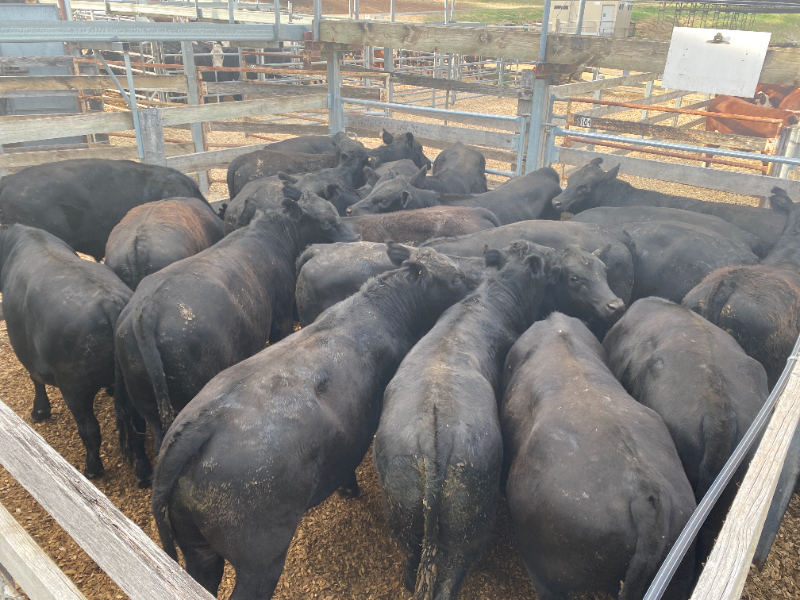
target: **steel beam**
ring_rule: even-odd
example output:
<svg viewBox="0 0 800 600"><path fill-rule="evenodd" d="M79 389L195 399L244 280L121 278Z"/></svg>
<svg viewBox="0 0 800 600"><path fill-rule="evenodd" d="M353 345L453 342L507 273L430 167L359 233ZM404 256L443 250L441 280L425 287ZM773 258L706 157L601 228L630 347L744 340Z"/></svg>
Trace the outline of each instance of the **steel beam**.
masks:
<svg viewBox="0 0 800 600"><path fill-rule="evenodd" d="M77 42L137 42L141 40L154 41L199 41L212 40L269 42L276 40L275 27L271 24L234 24L193 23L130 22L121 21L7 21L0 24L0 43ZM304 32L311 31L310 24L282 25L282 37L286 40L302 40Z"/></svg>

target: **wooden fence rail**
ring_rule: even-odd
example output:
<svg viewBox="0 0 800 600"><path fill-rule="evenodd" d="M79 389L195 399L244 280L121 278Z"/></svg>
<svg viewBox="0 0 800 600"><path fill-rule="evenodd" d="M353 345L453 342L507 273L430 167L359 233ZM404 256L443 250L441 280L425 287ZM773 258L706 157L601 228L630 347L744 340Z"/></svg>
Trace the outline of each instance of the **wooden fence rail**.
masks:
<svg viewBox="0 0 800 600"><path fill-rule="evenodd" d="M135 524L120 511L94 486L52 448L5 404L0 400L0 463L68 533L132 600L144 600L180 598L184 600L213 600L213 597L172 560ZM19 571L11 574L24 583Z"/></svg>

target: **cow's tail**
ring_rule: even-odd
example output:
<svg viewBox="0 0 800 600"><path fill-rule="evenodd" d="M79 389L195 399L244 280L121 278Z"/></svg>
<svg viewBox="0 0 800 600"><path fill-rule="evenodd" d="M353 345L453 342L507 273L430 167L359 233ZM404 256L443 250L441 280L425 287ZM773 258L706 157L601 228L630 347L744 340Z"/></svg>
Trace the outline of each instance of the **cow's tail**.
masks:
<svg viewBox="0 0 800 600"><path fill-rule="evenodd" d="M118 358L115 355L115 369L114 400L115 416L118 433L119 446L122 456L128 464L133 464L136 456L137 440L137 433L134 421L134 415L135 409L132 404L125 384Z"/></svg>
<svg viewBox="0 0 800 600"><path fill-rule="evenodd" d="M738 426L732 408L726 400L727 395L722 385L720 374L712 368L712 379L707 387L705 413L702 423L702 431L705 452L699 468L699 474L697 483L695 487L695 497L699 501L710 487L725 464L737 443Z"/></svg>
<svg viewBox="0 0 800 600"><path fill-rule="evenodd" d="M165 438L157 462L153 479L152 507L158 533L164 551L177 562L175 538L169 516L169 503L172 492L185 466L200 450L211 435L214 419L212 411L203 411L195 418L182 420Z"/></svg>
<svg viewBox="0 0 800 600"><path fill-rule="evenodd" d="M495 214L495 213L488 209L482 207L481 212L481 217L493 224L495 227L499 227L503 225Z"/></svg>
<svg viewBox="0 0 800 600"><path fill-rule="evenodd" d="M642 598L661 564L666 552L669 536L670 517L669 502L663 492L650 482L642 482L637 497L631 502L630 510L637 533L636 549L627 569L618 600L630 600Z"/></svg>
<svg viewBox="0 0 800 600"><path fill-rule="evenodd" d="M706 295L700 302L700 315L710 322L718 325L720 315L736 288L736 282L733 278L721 277L711 286Z"/></svg>
<svg viewBox="0 0 800 600"><path fill-rule="evenodd" d="M310 246L302 252L296 261L295 268L295 273L299 274L300 271L305 264L317 255L319 248L315 244Z"/></svg>
<svg viewBox="0 0 800 600"><path fill-rule="evenodd" d="M145 314L143 303L136 307L132 320L134 336L146 370L151 381L162 426L162 433L166 433L171 425L174 418L165 374L162 360L156 344L154 319L149 319Z"/></svg>
<svg viewBox="0 0 800 600"><path fill-rule="evenodd" d="M439 431L438 410L434 403L433 412L433 440L431 451L425 453L425 490L423 496L424 535L423 539L420 563L418 569L413 600L433 600L435 594L437 577L437 561L440 509L447 462L451 449L444 441Z"/></svg>
<svg viewBox="0 0 800 600"><path fill-rule="evenodd" d="M226 177L227 185L229 193L229 200L232 201L235 196L234 192L235 184L235 178L236 168L232 163L229 167L227 171Z"/></svg>

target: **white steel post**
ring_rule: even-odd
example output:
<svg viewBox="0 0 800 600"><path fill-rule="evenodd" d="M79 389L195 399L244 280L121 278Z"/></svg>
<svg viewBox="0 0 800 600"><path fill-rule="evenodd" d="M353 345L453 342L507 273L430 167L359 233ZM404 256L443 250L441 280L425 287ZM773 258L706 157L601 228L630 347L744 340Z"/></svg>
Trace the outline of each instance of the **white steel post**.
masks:
<svg viewBox="0 0 800 600"><path fill-rule="evenodd" d="M338 51L328 53L327 64L328 104L329 118L329 129L331 135L344 131L344 114L343 105L341 97L341 82L340 63L342 56L342 52Z"/></svg>

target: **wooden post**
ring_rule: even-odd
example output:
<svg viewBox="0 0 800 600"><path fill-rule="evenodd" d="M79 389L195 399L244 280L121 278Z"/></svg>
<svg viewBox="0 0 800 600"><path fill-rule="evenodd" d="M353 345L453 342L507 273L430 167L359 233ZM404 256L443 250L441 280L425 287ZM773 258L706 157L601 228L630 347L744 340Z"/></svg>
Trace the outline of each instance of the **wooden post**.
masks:
<svg viewBox="0 0 800 600"><path fill-rule="evenodd" d="M167 166L166 151L160 110L156 108L151 108L140 110L139 115L144 155L144 163L153 165Z"/></svg>
<svg viewBox="0 0 800 600"><path fill-rule="evenodd" d="M703 570L692 596L692 600L732 600L740 598L782 468L795 430L800 419L800 370L796 362L784 390L780 397L764 434L719 534L714 548Z"/></svg>
<svg viewBox="0 0 800 600"><path fill-rule="evenodd" d="M328 109L329 113L329 127L331 135L344 131L344 109L341 97L341 84L340 63L342 56L342 51L328 53L327 64Z"/></svg>
<svg viewBox="0 0 800 600"><path fill-rule="evenodd" d="M6 571L14 578L29 597L40 599L65 600L86 600L74 584L47 555L6 509L0 504L0 562L3 566L2 571ZM0 572L0 598L19 598L12 588L4 592L3 587L4 573Z"/></svg>
<svg viewBox="0 0 800 600"><path fill-rule="evenodd" d="M187 96L189 105L200 105L200 98L197 77L193 53L192 42L182 41L181 48L183 60L184 74L186 75L188 91ZM192 139L195 145L195 150L197 153L206 151L206 143L202 123L192 123L191 127ZM198 180L198 184L202 194L207 194L209 189L208 179L206 170L197 172Z"/></svg>
<svg viewBox="0 0 800 600"><path fill-rule="evenodd" d="M532 93L535 77L535 71L532 69L527 69L522 71L521 84L521 89L530 92L526 95L530 98ZM531 112L532 101L531 99L521 98L518 100L517 113L518 116L523 115L529 116ZM526 146L525 153L527 153L527 137L523 142ZM515 165L515 170L520 170L521 165ZM527 126L531 126L529 122Z"/></svg>
<svg viewBox="0 0 800 600"><path fill-rule="evenodd" d="M9 175L8 169L4 168L0 168L0 178L4 177L8 175ZM3 155L4 153L2 145L0 143L0 155Z"/></svg>
<svg viewBox="0 0 800 600"><path fill-rule="evenodd" d="M4 404L0 401L0 463L68 533L132 600L151 600L155 598L180 598L184 600L214 600L212 596L159 548L143 531L120 511L93 485L52 448L29 426ZM60 600L70 596L54 596Z"/></svg>
<svg viewBox="0 0 800 600"><path fill-rule="evenodd" d="M394 71L394 49L384 47L384 57L383 68L384 72L393 73ZM391 75L385 79L385 85L387 89L387 102L392 103L393 101L393 78ZM385 117L392 117L392 111L389 109L385 109Z"/></svg>

